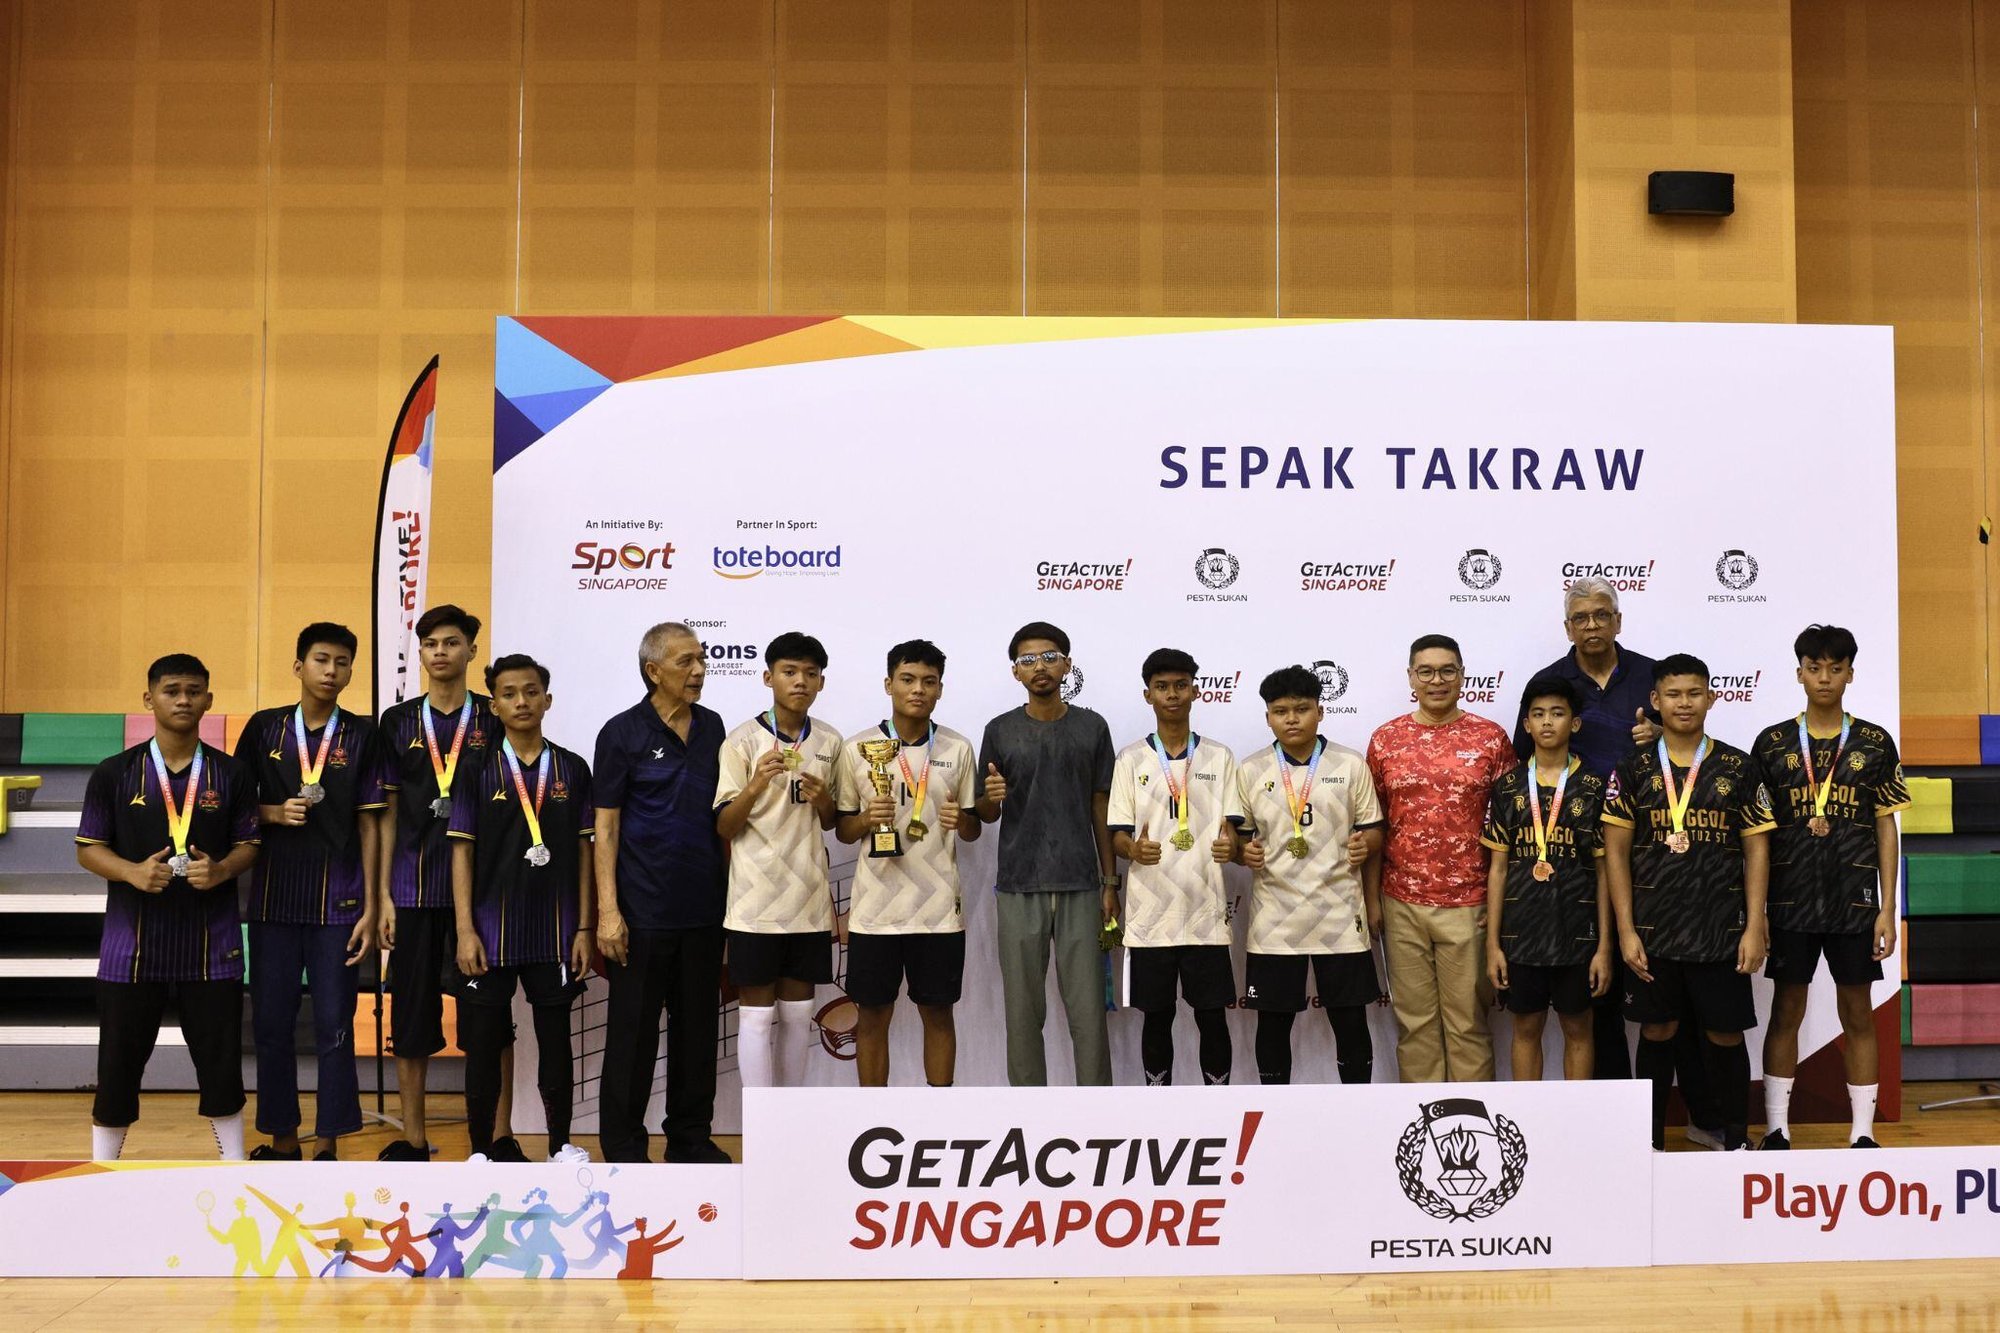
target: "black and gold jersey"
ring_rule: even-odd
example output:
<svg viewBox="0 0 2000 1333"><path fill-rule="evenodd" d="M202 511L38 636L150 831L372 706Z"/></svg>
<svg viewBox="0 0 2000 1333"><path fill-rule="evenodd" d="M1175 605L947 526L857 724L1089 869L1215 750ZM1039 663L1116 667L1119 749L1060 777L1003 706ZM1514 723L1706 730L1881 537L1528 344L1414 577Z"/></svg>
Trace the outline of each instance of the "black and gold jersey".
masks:
<svg viewBox="0 0 2000 1333"><path fill-rule="evenodd" d="M1796 717L1761 730L1751 749L1773 801L1776 824L1772 848L1768 911L1772 927L1791 931L1843 934L1871 933L1882 904L1875 824L1879 817L1905 808L1911 803L1894 739L1881 727L1858 718L1851 719L1844 747L1838 734L1811 737L1811 774L1800 746L1800 721ZM1825 812L1826 834L1814 835L1815 789L1833 770Z"/></svg>
<svg viewBox="0 0 2000 1333"><path fill-rule="evenodd" d="M1600 827L1605 781L1578 768L1569 775L1553 831L1547 838L1547 857L1553 873L1545 880L1535 878L1534 869L1540 855L1527 783L1535 765L1531 760L1496 779L1481 842L1489 848L1508 852L1504 907L1500 926L1502 951L1512 965L1557 966L1588 962L1597 949L1597 863L1602 854ZM1538 781L1538 799L1545 830L1555 792L1552 784Z"/></svg>

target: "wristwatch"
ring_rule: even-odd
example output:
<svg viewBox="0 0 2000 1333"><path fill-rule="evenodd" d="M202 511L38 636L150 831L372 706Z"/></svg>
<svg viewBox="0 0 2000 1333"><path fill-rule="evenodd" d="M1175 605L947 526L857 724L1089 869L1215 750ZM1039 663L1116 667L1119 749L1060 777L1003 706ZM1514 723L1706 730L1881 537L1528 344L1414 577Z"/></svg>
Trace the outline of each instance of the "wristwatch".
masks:
<svg viewBox="0 0 2000 1333"><path fill-rule="evenodd" d="M1116 875L1102 875L1100 878L1100 885L1105 888L1117 888L1121 882Z"/></svg>

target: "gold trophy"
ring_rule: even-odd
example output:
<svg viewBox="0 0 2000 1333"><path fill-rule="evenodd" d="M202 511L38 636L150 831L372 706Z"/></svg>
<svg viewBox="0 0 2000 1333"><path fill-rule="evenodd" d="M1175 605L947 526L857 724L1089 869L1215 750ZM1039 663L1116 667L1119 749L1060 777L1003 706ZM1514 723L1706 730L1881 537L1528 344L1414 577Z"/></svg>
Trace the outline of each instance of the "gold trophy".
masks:
<svg viewBox="0 0 2000 1333"><path fill-rule="evenodd" d="M894 737L862 741L857 745L858 752L870 768L870 781L878 797L888 797L891 790L891 780L886 766L899 752L902 743ZM874 827L869 855L876 858L900 857L904 854L900 835L892 822Z"/></svg>

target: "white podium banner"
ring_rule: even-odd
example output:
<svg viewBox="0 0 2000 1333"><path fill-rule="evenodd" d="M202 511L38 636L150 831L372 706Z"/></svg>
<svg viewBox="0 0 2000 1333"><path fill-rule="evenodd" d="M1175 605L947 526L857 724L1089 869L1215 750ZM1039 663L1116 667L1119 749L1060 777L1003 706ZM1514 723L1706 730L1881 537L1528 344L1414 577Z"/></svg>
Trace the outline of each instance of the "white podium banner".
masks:
<svg viewBox="0 0 2000 1333"><path fill-rule="evenodd" d="M1653 1161L1653 1263L1662 1265L1907 1259L1990 1258L2000 1253L2000 1147L1939 1147L1915 1149L1793 1151L1781 1154L1666 1154Z"/></svg>
<svg viewBox="0 0 2000 1333"><path fill-rule="evenodd" d="M1511 1084L1024 1089L746 1090L745 1210L756 1226L743 1271L748 1278L852 1278L1166 1276L1645 1265L1651 1249L1646 1225L1603 1226L1603 1210L1579 1199L1645 1199L1651 1171L1646 1088L1636 1082Z"/></svg>
<svg viewBox="0 0 2000 1333"><path fill-rule="evenodd" d="M733 1166L620 1166L613 1164L340 1163L0 1162L0 1277L200 1277L735 1278L741 1276L740 1168Z"/></svg>

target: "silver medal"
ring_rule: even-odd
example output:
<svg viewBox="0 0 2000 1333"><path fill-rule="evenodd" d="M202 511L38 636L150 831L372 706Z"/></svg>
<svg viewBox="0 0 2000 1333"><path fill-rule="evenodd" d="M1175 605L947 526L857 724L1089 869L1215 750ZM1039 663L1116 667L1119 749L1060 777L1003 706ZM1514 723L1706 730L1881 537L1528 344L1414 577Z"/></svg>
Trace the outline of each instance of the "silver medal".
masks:
<svg viewBox="0 0 2000 1333"><path fill-rule="evenodd" d="M550 862L551 854L547 846L537 843L526 850L525 858L530 865L537 868L545 866Z"/></svg>
<svg viewBox="0 0 2000 1333"><path fill-rule="evenodd" d="M167 863L172 875L178 877L186 877L191 866L191 859L190 855L183 853L170 856Z"/></svg>
<svg viewBox="0 0 2000 1333"><path fill-rule="evenodd" d="M303 784L298 795L310 805L316 805L325 799L325 791L323 785L316 782Z"/></svg>
<svg viewBox="0 0 2000 1333"><path fill-rule="evenodd" d="M450 798L441 796L431 803L431 811L434 816L440 818L449 818L452 808L452 802Z"/></svg>

